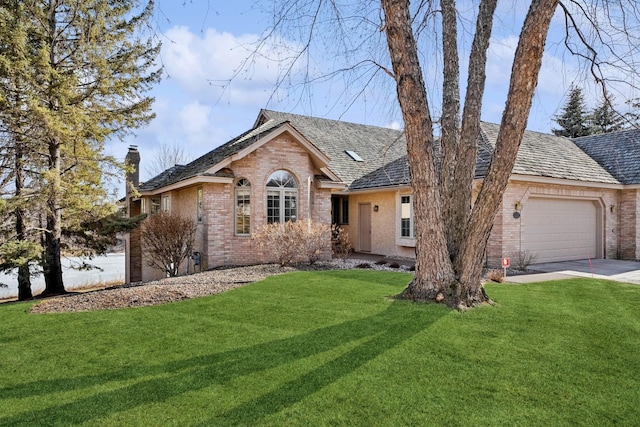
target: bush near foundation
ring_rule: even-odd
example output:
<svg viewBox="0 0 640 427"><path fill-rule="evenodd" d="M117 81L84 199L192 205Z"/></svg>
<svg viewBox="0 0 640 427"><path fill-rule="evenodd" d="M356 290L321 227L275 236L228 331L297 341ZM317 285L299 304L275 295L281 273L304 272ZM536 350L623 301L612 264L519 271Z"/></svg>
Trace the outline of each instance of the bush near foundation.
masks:
<svg viewBox="0 0 640 427"><path fill-rule="evenodd" d="M349 235L342 227L335 225L332 230L332 254L337 257L343 260L343 263L347 259L352 250L352 247Z"/></svg>
<svg viewBox="0 0 640 427"><path fill-rule="evenodd" d="M165 272L168 277L178 276L180 264L192 254L196 230L196 224L193 219L166 212L161 212L148 218L142 223L141 232L141 245L149 266Z"/></svg>
<svg viewBox="0 0 640 427"><path fill-rule="evenodd" d="M304 220L295 222L289 221L283 224L279 223L268 224L259 228L253 237L259 246L267 248L269 253L273 254L281 265L285 266L295 263L307 261L312 265L318 260L324 251L329 249L330 241L330 228L327 224Z"/></svg>

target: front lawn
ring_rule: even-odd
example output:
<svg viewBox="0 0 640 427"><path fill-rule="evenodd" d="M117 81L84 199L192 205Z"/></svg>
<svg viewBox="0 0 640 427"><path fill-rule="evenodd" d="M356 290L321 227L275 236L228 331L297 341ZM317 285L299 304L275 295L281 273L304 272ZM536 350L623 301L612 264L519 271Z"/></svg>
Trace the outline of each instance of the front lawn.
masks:
<svg viewBox="0 0 640 427"><path fill-rule="evenodd" d="M99 312L37 315L28 314L30 303L0 305L0 425L232 425L314 426L319 425L640 425L640 287L591 279L579 279L524 285L490 284L486 289L498 305L459 313L438 305L413 304L388 298L400 292L411 276L406 273L361 271L301 272L278 276L216 296L152 307Z"/></svg>

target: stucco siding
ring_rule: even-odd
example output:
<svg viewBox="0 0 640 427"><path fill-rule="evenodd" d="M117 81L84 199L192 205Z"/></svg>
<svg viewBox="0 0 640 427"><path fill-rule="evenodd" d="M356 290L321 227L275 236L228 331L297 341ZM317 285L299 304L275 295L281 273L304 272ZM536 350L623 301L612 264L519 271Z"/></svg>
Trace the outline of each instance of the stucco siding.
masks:
<svg viewBox="0 0 640 427"><path fill-rule="evenodd" d="M399 231L399 220L398 207L400 191L394 190L371 193L349 194L349 210L350 224L342 226L349 234L354 250L358 252L363 250L359 244L359 237L360 229L357 219L360 205L371 204L371 253L386 256L409 257L415 257L415 247L396 244ZM411 194L405 190L402 194ZM376 211L374 206L378 207Z"/></svg>

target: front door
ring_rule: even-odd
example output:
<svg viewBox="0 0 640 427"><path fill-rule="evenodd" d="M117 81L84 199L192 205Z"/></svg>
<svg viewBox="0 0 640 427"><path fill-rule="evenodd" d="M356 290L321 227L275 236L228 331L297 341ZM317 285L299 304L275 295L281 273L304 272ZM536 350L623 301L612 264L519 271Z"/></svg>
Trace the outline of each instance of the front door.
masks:
<svg viewBox="0 0 640 427"><path fill-rule="evenodd" d="M359 251L364 252L371 252L371 203L364 203L359 205Z"/></svg>

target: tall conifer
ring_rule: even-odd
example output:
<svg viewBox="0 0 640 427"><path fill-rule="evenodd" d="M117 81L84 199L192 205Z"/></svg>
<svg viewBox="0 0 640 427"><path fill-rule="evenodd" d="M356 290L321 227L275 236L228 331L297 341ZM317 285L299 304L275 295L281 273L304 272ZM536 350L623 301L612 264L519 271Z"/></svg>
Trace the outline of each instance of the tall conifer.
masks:
<svg viewBox="0 0 640 427"><path fill-rule="evenodd" d="M572 138L590 135L589 116L586 107L581 87L572 86L569 91L568 99L562 110L562 113L553 119L559 125L559 129L553 129L552 132L557 136L561 136Z"/></svg>
<svg viewBox="0 0 640 427"><path fill-rule="evenodd" d="M25 17L25 38L18 40L2 33L0 45L17 44L14 48L27 50L26 79L20 94L24 98L23 115L28 118L29 131L25 135L26 140L39 144L36 152L42 157L32 162L34 174L31 190L41 201L43 257L42 262L46 286L45 295L65 292L62 278L61 255L64 248L63 233L78 236L83 225L114 214L115 207L108 201L103 179L110 169L124 166L112 158L104 155L104 145L107 139L121 137L153 119L151 108L153 100L146 92L160 79L160 71L155 61L161 46L145 31L153 9L153 1L123 0L65 0L17 1L0 1L3 14Z"/></svg>

